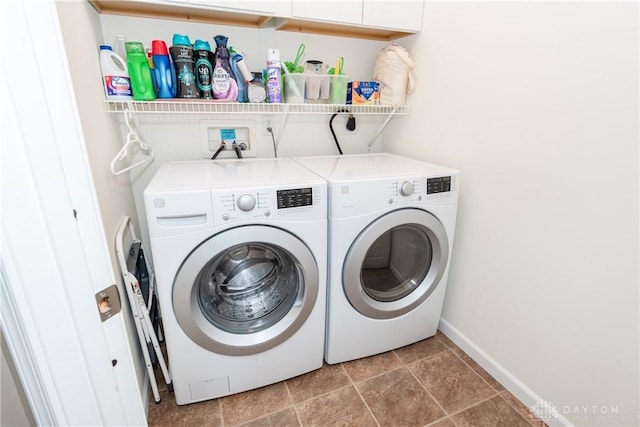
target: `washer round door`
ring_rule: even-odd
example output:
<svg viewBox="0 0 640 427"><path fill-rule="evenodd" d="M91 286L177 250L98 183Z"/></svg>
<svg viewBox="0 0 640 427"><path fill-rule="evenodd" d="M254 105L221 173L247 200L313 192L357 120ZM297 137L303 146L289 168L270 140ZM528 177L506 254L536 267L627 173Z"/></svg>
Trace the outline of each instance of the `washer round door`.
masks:
<svg viewBox="0 0 640 427"><path fill-rule="evenodd" d="M343 286L345 294L351 305L360 313L373 319L387 319L397 317L412 310L425 301L438 285L447 265L449 248L446 232L440 221L430 213L417 209L400 209L378 218L366 227L353 242L346 256L343 269Z"/></svg>
<svg viewBox="0 0 640 427"><path fill-rule="evenodd" d="M173 286L173 307L178 323L189 338L202 347L216 353L228 355L248 355L263 352L281 343L298 331L309 316L316 302L319 284L318 267L311 251L302 241L288 232L276 227L253 225L234 228L210 237L189 254L178 271Z"/></svg>

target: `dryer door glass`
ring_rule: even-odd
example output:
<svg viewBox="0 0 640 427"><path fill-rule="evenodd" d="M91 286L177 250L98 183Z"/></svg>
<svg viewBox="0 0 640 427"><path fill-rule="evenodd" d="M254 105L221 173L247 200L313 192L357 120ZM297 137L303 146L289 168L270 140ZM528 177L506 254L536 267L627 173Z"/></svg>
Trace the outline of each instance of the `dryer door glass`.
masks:
<svg viewBox="0 0 640 427"><path fill-rule="evenodd" d="M343 269L343 289L350 304L359 312L365 316L377 319L388 319L400 316L414 309L426 300L439 285L447 265L449 248L447 235L443 225L434 215L421 209L407 208L390 212L372 221L355 239L345 257Z"/></svg>
<svg viewBox="0 0 640 427"><path fill-rule="evenodd" d="M420 227L412 224L395 227L385 232L371 245L364 259L361 272L361 279L363 290L374 300L385 302L395 301L405 297L416 289L423 281L431 265L432 259L432 247L429 237Z"/></svg>
<svg viewBox="0 0 640 427"><path fill-rule="evenodd" d="M281 320L289 311L295 302L301 280L300 267L291 254L281 247L255 242L237 245L222 252L213 258L203 269L197 279L199 305L204 315L212 324L221 329L233 333L252 333L269 327Z"/></svg>

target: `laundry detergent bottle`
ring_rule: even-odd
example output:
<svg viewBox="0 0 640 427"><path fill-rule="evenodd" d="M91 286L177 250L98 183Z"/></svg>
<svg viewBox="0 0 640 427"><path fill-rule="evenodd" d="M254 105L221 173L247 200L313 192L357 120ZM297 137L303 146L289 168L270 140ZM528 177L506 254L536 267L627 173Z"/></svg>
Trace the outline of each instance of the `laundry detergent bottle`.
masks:
<svg viewBox="0 0 640 427"><path fill-rule="evenodd" d="M134 100L139 100L148 101L156 99L155 87L154 87L148 60L143 44L140 42L131 41L124 44L127 52L127 66L133 91L133 96Z"/></svg>
<svg viewBox="0 0 640 427"><path fill-rule="evenodd" d="M200 98L205 99L213 99L213 71L214 55L210 48L210 44L208 42L201 40L196 40L194 45L195 53L195 64L196 82L198 89Z"/></svg>
<svg viewBox="0 0 640 427"><path fill-rule="evenodd" d="M214 99L236 100L238 93L238 87L235 76L230 65L230 55L227 46L227 37L222 35L218 35L213 38L216 44L214 72L213 77L213 95Z"/></svg>
<svg viewBox="0 0 640 427"><path fill-rule="evenodd" d="M248 102L248 98L247 83L253 78L250 72L247 68L244 62L242 54L233 50L231 47L229 50L231 58L231 67L236 79L238 87L238 94L236 100L239 102L244 103Z"/></svg>
<svg viewBox="0 0 640 427"><path fill-rule="evenodd" d="M199 98L196 82L194 56L194 50L187 35L174 34L172 41L172 45L169 50L174 63L177 86L176 89L176 98Z"/></svg>
<svg viewBox="0 0 640 427"><path fill-rule="evenodd" d="M163 40L152 40L152 59L154 67L153 71L154 73L158 99L159 98L174 98L176 95L176 83L175 72L171 63L166 44Z"/></svg>
<svg viewBox="0 0 640 427"><path fill-rule="evenodd" d="M106 98L110 100L132 100L133 96L130 79L127 68L127 64L119 55L112 51L111 46L107 45L100 45L100 65L103 78L103 82L105 89Z"/></svg>

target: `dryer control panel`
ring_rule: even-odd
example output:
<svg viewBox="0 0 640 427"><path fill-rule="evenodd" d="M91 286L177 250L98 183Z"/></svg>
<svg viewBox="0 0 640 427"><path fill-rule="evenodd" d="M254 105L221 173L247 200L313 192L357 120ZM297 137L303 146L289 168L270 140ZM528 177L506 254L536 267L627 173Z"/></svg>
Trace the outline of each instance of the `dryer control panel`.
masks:
<svg viewBox="0 0 640 427"><path fill-rule="evenodd" d="M277 220L286 218L288 221L321 219L326 218L326 186L320 185L303 186L297 187L267 188L258 189L254 188L229 191L212 191L214 225L218 225L236 221L251 220Z"/></svg>
<svg viewBox="0 0 640 427"><path fill-rule="evenodd" d="M412 176L389 179L337 182L331 183L330 196L330 217L336 218L360 215L392 208L397 208L405 206L421 207L426 208L431 205L448 205L455 204L458 198L457 185L457 175L425 176Z"/></svg>

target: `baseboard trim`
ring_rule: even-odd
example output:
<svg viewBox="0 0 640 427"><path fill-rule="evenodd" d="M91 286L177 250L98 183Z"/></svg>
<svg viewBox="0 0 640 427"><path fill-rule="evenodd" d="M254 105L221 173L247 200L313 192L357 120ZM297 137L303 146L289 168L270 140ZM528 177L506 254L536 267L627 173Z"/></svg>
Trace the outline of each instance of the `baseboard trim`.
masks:
<svg viewBox="0 0 640 427"><path fill-rule="evenodd" d="M461 349L526 406L538 413L547 425L555 427L572 427L573 425L564 417L553 408L553 406L538 395L514 375L506 369L477 345L445 319L441 318L439 324L439 330Z"/></svg>

